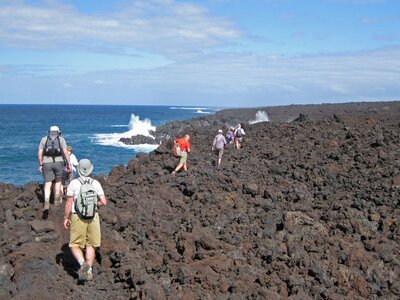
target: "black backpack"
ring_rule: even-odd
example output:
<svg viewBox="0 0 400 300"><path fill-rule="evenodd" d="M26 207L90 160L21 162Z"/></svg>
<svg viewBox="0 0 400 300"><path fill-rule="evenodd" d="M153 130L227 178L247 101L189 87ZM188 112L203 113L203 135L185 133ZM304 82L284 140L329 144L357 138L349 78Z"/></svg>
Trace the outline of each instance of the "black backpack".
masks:
<svg viewBox="0 0 400 300"><path fill-rule="evenodd" d="M49 156L53 158L53 162L55 159L55 157L63 156L62 149L61 150L60 139L58 135L54 140L49 137L51 136L47 136L47 137L44 150L44 154L45 156Z"/></svg>

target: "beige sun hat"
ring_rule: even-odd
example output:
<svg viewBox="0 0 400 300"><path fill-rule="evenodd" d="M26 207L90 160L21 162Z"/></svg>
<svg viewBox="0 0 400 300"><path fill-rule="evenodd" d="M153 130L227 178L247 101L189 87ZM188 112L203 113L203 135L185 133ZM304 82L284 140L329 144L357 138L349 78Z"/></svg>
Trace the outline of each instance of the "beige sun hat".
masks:
<svg viewBox="0 0 400 300"><path fill-rule="evenodd" d="M92 173L93 169L94 168L89 159L81 159L77 167L77 171L80 176L82 176L86 177L90 175Z"/></svg>

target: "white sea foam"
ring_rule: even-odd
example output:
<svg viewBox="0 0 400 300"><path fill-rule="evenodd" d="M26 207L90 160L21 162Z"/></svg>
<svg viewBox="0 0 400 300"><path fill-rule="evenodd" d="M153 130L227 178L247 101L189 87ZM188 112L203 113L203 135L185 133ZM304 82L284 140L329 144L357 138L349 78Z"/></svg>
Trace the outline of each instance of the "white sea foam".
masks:
<svg viewBox="0 0 400 300"><path fill-rule="evenodd" d="M196 113L203 114L210 114L210 112L204 111L200 109L196 111Z"/></svg>
<svg viewBox="0 0 400 300"><path fill-rule="evenodd" d="M156 127L151 124L151 120L147 118L141 121L139 117L132 114L130 121L128 125L121 126L117 125L111 127L128 127L128 131L120 133L115 133L95 134L92 139L93 143L107 146L122 147L142 151L148 152L153 150L159 146L157 145L144 144L136 145L127 145L119 141L122 138L131 138L132 136L141 135L153 138L155 137L151 135L150 131L155 131Z"/></svg>
<svg viewBox="0 0 400 300"><path fill-rule="evenodd" d="M253 124L263 122L269 122L269 118L267 112L265 111L258 111L255 116L255 120L253 120L249 121L249 124Z"/></svg>

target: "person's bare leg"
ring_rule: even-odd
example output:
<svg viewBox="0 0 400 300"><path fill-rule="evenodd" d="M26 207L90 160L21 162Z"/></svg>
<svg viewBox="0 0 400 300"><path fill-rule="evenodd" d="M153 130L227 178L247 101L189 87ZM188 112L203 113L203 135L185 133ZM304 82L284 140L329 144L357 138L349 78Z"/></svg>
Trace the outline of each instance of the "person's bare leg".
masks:
<svg viewBox="0 0 400 300"><path fill-rule="evenodd" d="M95 257L95 248L91 246L87 245L86 248L86 260L85 260L87 264L91 267L93 266Z"/></svg>
<svg viewBox="0 0 400 300"><path fill-rule="evenodd" d="M44 205L43 209L46 210L46 209L48 210L50 206L50 200L51 188L52 182L45 182L44 187Z"/></svg>
<svg viewBox="0 0 400 300"><path fill-rule="evenodd" d="M83 253L80 247L78 246L72 246L74 247L70 247L72 253L74 257L78 262L81 266L85 259Z"/></svg>
<svg viewBox="0 0 400 300"><path fill-rule="evenodd" d="M60 203L60 197L61 183L61 179L56 179L54 187L54 203L55 205L59 205Z"/></svg>
<svg viewBox="0 0 400 300"><path fill-rule="evenodd" d="M177 173L183 166L183 164L177 164L179 165L175 168L174 172Z"/></svg>
<svg viewBox="0 0 400 300"><path fill-rule="evenodd" d="M73 255L78 262L80 266L78 273L79 279L80 280L84 281L88 280L92 280L92 273L91 269L94 261L95 252L92 246L86 246L86 261L83 252L79 246L74 246L70 248Z"/></svg>

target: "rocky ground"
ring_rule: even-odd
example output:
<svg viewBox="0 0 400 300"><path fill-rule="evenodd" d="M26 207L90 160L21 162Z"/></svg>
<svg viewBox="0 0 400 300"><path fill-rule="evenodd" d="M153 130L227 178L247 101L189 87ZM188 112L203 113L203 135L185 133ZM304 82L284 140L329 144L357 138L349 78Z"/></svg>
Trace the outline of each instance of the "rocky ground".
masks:
<svg viewBox="0 0 400 300"><path fill-rule="evenodd" d="M166 125L164 135L180 136L187 132L191 135L192 153L189 158L190 173L170 174L178 161L170 154L170 141L165 141L156 151L133 158L128 165L115 167L108 176L99 176L110 204L101 208L103 243L94 267L94 280L83 285L77 285L76 272L77 268L68 250L68 232L62 228L63 212L61 207L51 207L49 219L41 220L42 195L41 186L33 182L22 187L0 184L0 220L3 226L0 232L0 299L306 299L400 299L400 141L400 102L389 102L259 108L267 111L271 121L248 125L259 109L227 110L208 117ZM236 151L230 144L224 155L221 170L215 170L215 157L210 151L213 138L220 127L231 126L240 121L244 123L246 134L242 149Z"/></svg>

